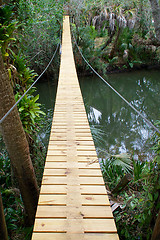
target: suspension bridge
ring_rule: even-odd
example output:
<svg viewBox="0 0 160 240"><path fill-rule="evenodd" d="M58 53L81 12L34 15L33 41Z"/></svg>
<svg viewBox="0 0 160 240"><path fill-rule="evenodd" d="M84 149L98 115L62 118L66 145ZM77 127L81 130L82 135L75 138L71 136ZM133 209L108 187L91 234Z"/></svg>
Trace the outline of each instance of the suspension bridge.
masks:
<svg viewBox="0 0 160 240"><path fill-rule="evenodd" d="M60 70L58 87L55 107L49 143L44 172L42 182L39 200L36 214L32 240L85 240L117 240L119 239L106 190L91 133L79 85L73 56L69 20L69 16L65 16L63 24L62 49Z"/></svg>

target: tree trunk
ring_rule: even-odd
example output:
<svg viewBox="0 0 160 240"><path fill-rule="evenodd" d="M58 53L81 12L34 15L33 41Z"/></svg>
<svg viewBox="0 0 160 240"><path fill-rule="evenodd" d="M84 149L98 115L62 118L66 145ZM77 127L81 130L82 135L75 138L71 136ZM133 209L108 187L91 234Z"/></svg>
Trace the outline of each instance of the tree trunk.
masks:
<svg viewBox="0 0 160 240"><path fill-rule="evenodd" d="M111 51L109 55L109 58L112 59L113 58L117 47L117 43L121 32L121 30L119 27L118 30L116 38Z"/></svg>
<svg viewBox="0 0 160 240"><path fill-rule="evenodd" d="M158 0L150 0L152 11L152 15L154 20L154 24L156 35L157 40L160 42L160 8Z"/></svg>
<svg viewBox="0 0 160 240"><path fill-rule="evenodd" d="M110 37L105 44L101 47L101 51L105 49L112 41L113 38L115 34L115 30L111 33Z"/></svg>
<svg viewBox="0 0 160 240"><path fill-rule="evenodd" d="M120 181L117 185L112 191L113 194L117 194L123 190L130 181L131 181L132 177L130 174L126 174Z"/></svg>
<svg viewBox="0 0 160 240"><path fill-rule="evenodd" d="M10 157L11 162L13 169L14 174L17 178L20 190L24 204L26 213L28 217L28 221L31 226L34 222L34 218L39 194L38 187L33 167L30 156L28 143L26 137L19 115L17 108L15 108L2 123L1 126L2 133L5 144ZM13 92L9 79L8 73L4 66L1 51L0 54L0 120L8 110L15 104L15 100Z"/></svg>
<svg viewBox="0 0 160 240"><path fill-rule="evenodd" d="M0 239L7 240L8 240L8 236L6 224L4 213L3 206L2 198L1 193L0 191Z"/></svg>
<svg viewBox="0 0 160 240"><path fill-rule="evenodd" d="M159 211L156 221L153 231L152 235L151 240L159 240L160 238L160 211Z"/></svg>

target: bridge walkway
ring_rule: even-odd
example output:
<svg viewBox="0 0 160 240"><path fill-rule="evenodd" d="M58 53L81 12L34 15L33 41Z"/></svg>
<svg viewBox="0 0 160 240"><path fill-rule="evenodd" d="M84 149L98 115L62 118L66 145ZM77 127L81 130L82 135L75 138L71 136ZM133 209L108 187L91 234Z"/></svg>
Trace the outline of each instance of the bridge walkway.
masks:
<svg viewBox="0 0 160 240"><path fill-rule="evenodd" d="M58 89L57 92L55 108L48 149L42 183L33 232L32 240L95 240L119 240L111 209L105 187L90 129L80 89L76 72L72 49L69 21L69 17L65 15L63 26L62 50Z"/></svg>

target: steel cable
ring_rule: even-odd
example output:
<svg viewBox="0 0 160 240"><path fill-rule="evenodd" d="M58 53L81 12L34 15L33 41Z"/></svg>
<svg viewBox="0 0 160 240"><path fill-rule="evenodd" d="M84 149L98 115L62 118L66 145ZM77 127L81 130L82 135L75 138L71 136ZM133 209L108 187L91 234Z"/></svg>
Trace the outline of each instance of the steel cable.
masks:
<svg viewBox="0 0 160 240"><path fill-rule="evenodd" d="M50 61L47 66L44 70L40 75L34 82L26 91L18 100L10 109L1 119L0 122L0 125L11 112L18 104L23 98L30 90L37 82L42 76L46 71L52 62L57 52L58 48L60 44L61 43L58 43L55 51Z"/></svg>

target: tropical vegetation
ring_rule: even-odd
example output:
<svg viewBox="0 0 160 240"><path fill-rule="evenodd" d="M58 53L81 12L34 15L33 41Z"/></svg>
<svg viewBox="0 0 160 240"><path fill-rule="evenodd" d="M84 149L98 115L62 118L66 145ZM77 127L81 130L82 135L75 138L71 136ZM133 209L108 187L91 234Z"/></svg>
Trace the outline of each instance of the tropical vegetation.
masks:
<svg viewBox="0 0 160 240"><path fill-rule="evenodd" d="M70 14L71 14L73 31L77 41L85 57L92 63L95 68L104 72L109 71L127 69L131 69L135 67L139 68L143 66L154 65L159 65L160 57L160 45L158 21L156 29L155 26L154 28L156 20L152 18L152 11L150 1L147 0L143 1L121 1L117 0L109 1L101 1L97 0L93 1L71 1ZM85 68L85 64L81 60L81 56L76 56L77 62L81 68ZM158 4L157 6L157 15L160 12ZM153 7L154 1L151 1Z"/></svg>
<svg viewBox="0 0 160 240"><path fill-rule="evenodd" d="M22 96L44 69L50 60L60 40L62 28L63 7L69 11L73 36L83 54L92 64L95 69L104 74L108 72L125 70L150 66L160 66L160 8L158 0L138 0L126 1L112 0L108 1L104 0L73 0L67 1L59 0L55 1L49 0L0 0L0 85L1 89L0 96L0 119L9 108ZM44 164L46 149L38 135L39 129L43 127L48 131L51 125L50 115L44 113L41 105L38 101L40 96L36 94L36 87L33 87L18 104L18 112L16 108L1 126L3 138L0 134L1 151L0 156L0 215L4 221L1 227L4 231L0 238L5 239L30 239ZM113 210L119 234L121 239L153 239L154 228L160 206L160 135L155 135L154 144L155 157L149 161L140 159L136 160L128 155L112 155L100 150L98 155L102 160L102 168L106 186L110 194L110 201L118 207ZM86 74L91 73L79 53L73 41L75 57L79 72L83 69ZM50 75L55 76L58 72L59 64L59 57L57 53L51 67L44 73L44 79ZM13 147L10 142L12 136L15 140ZM4 94L6 85L8 90L6 98ZM27 177L22 182L22 175ZM100 133L95 137L99 140ZM93 127L93 135L95 130Z"/></svg>

